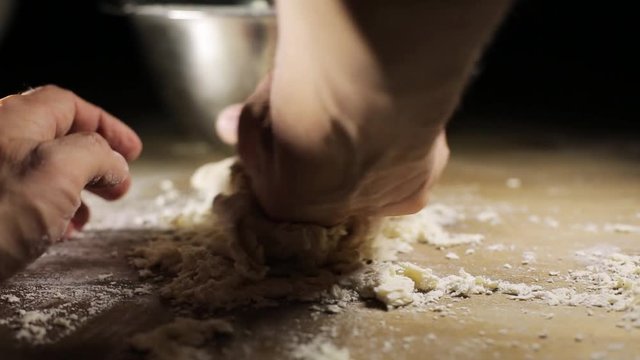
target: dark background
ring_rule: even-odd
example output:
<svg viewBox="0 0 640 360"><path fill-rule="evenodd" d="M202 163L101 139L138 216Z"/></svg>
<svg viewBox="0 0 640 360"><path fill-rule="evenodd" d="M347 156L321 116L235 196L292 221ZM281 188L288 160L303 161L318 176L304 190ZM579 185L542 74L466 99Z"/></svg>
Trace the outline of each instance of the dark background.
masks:
<svg viewBox="0 0 640 360"><path fill-rule="evenodd" d="M462 106L451 126L454 132L463 129L488 129L500 127L547 129L571 134L589 132L601 135L622 134L633 137L640 133L637 80L639 35L636 18L629 2L619 2L523 0L517 2L479 66L479 71L468 91ZM169 113L164 110L153 85L151 76L141 56L133 30L126 18L102 13L97 0L19 0L9 29L0 47L0 94L14 93L45 83L54 83L68 88L122 117L136 127L151 118L160 126L171 122Z"/></svg>

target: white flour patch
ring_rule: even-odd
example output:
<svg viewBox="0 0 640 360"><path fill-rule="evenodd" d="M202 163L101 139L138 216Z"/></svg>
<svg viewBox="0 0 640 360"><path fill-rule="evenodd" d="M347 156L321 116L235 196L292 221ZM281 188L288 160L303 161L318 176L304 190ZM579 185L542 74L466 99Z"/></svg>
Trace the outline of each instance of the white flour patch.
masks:
<svg viewBox="0 0 640 360"><path fill-rule="evenodd" d="M478 221L483 223L487 223L491 225L498 225L502 223L502 219L498 212L492 209L487 209L478 213L475 218Z"/></svg>
<svg viewBox="0 0 640 360"><path fill-rule="evenodd" d="M640 234L640 226L638 225L627 224L617 223L609 223L604 225L604 230L608 232L620 233L629 234Z"/></svg>
<svg viewBox="0 0 640 360"><path fill-rule="evenodd" d="M13 293L0 295L2 299L7 299L14 314L0 319L0 324L8 327L14 332L16 339L33 344L44 344L54 342L72 333L93 317L107 310L121 301L140 294L135 290L148 287L130 288L108 284L104 285L78 285L24 284L13 286L9 290Z"/></svg>
<svg viewBox="0 0 640 360"><path fill-rule="evenodd" d="M291 353L294 359L305 360L347 360L351 359L349 350L345 348L340 348L335 345L329 340L321 336L320 336L313 339L311 342L299 345L294 348Z"/></svg>

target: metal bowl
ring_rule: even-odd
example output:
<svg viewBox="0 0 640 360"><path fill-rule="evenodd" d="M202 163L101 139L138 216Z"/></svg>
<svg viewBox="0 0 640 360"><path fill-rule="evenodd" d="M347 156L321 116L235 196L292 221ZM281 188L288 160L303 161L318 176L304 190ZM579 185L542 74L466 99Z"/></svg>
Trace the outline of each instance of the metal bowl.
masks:
<svg viewBox="0 0 640 360"><path fill-rule="evenodd" d="M0 0L0 40L2 40L7 25L9 21L9 19L13 5L13 1L11 0Z"/></svg>
<svg viewBox="0 0 640 360"><path fill-rule="evenodd" d="M213 130L214 120L219 112L228 105L245 100L260 80L271 69L276 39L276 24L274 11L269 6L233 5L229 6L201 5L130 5L125 7L125 12L130 15L141 41L145 55L157 81L161 95L179 120L194 133L219 144Z"/></svg>

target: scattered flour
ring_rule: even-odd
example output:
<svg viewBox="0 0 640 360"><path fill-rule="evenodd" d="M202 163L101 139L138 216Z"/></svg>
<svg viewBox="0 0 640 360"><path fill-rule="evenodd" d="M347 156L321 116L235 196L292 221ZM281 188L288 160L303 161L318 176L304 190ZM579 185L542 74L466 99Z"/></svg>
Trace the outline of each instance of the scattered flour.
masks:
<svg viewBox="0 0 640 360"><path fill-rule="evenodd" d="M167 229L166 233L132 250L130 260L142 278L165 278L159 293L174 303L212 310L217 310L249 305L266 306L280 300L312 301L314 310L336 313L363 299L375 299L390 309L428 309L445 313L450 310L437 302L445 298L459 299L476 295L502 294L515 301L537 301L553 306L600 307L610 311L622 311L621 325L627 329L640 328L640 257L611 252L584 251L576 255L585 261L584 269L570 271L563 279L573 286L553 288L510 282L471 274L460 268L457 274L443 275L413 263L398 261L398 254L410 252L415 244L422 243L441 248L482 243L484 237L479 234L456 234L448 230L465 218L455 207L435 204L412 216L390 218L375 222L357 221L330 228L295 224L275 224L255 213L247 197L236 192L243 187L241 180L227 181L231 160L198 170L191 183L199 194L186 198L169 182L159 183L163 193L154 202L165 204L178 202L184 205L148 214L137 222ZM92 316L124 298L149 292L144 289L117 289L108 285L95 285L79 293L62 295L67 289L56 289L65 300L60 306L43 309L32 304L24 295L38 290L0 295L0 299L17 307L14 315L0 321L16 331L18 338L34 343L46 343L58 339L75 330ZM174 358L201 359L208 354L202 345L232 331L229 324L220 320L179 319L175 322L134 337L131 341L133 347L158 360ZM349 352L320 337L295 348L291 355L300 359L349 359ZM513 251L516 247L493 243L484 248L489 251ZM535 253L523 252L522 264L535 263ZM607 231L634 232L634 228L613 226ZM530 221L549 225L549 218L530 217ZM490 222L494 216L483 215L476 220ZM476 250L470 247L464 254L472 254ZM91 304L79 306L78 301Z"/></svg>
<svg viewBox="0 0 640 360"><path fill-rule="evenodd" d="M331 286L370 261L396 261L398 253L409 252L417 242L439 247L479 243L484 238L478 234L454 234L446 230L447 226L454 225L464 217L454 208L438 204L430 206L415 215L389 218L377 221L357 220L329 228L307 224L275 223L261 215L247 189L244 178L238 167L229 172L229 161L206 165L195 173L191 183L205 195L201 199L209 204L215 198L213 207L187 205L188 209L169 221L175 230L131 251L131 262L136 268L167 276L171 280L161 288L161 294L175 303L214 310L249 305L261 305L277 299L313 301L325 298ZM207 176L211 177L217 191L206 192L204 188ZM232 179L226 183L220 182L220 178L229 179L230 173Z"/></svg>
<svg viewBox="0 0 640 360"><path fill-rule="evenodd" d="M16 303L20 302L20 298L12 294L6 294L4 295L0 295L0 300L6 301L8 303Z"/></svg>
<svg viewBox="0 0 640 360"><path fill-rule="evenodd" d="M587 222L589 223L575 224L571 227L574 229L579 230L590 233L598 233L599 231L599 226L596 224L591 222Z"/></svg>
<svg viewBox="0 0 640 360"><path fill-rule="evenodd" d="M345 348L339 348L330 341L323 337L320 336L315 338L310 342L305 344L301 344L292 350L292 355L294 359L307 360L351 360L349 350Z"/></svg>
<svg viewBox="0 0 640 360"><path fill-rule="evenodd" d="M522 259L521 264L524 265L529 265L536 262L537 257L535 253L530 251L526 251L522 253Z"/></svg>
<svg viewBox="0 0 640 360"><path fill-rule="evenodd" d="M31 344L45 344L54 342L74 332L90 319L123 300L141 294L137 289L144 289L148 287L130 288L108 284L104 285L46 285L24 283L17 287L10 288L12 292L20 295L7 294L1 295L2 299L7 301L11 307L13 314L4 318L0 319L0 325L5 325L14 331L16 339Z"/></svg>
<svg viewBox="0 0 640 360"><path fill-rule="evenodd" d="M451 260L459 260L460 258L456 253L452 252L448 252L445 256L446 259Z"/></svg>
<svg viewBox="0 0 640 360"><path fill-rule="evenodd" d="M640 226L636 225L616 223L609 223L604 225L604 230L608 232L622 233L633 234L640 234Z"/></svg>
<svg viewBox="0 0 640 360"><path fill-rule="evenodd" d="M486 250L494 252L511 251L512 251L516 248L515 247L514 245L509 245L509 246L499 243L501 244L495 244L487 245L485 248Z"/></svg>
<svg viewBox="0 0 640 360"><path fill-rule="evenodd" d="M522 187L522 183L521 179L513 177L506 179L505 184L506 186L511 189L517 189Z"/></svg>
<svg viewBox="0 0 640 360"><path fill-rule="evenodd" d="M498 213L494 210L490 209L487 209L482 211L476 215L476 220L483 223L488 223L491 225L497 225L502 223L502 219Z"/></svg>
<svg viewBox="0 0 640 360"><path fill-rule="evenodd" d="M233 334L233 327L227 321L216 319L199 320L188 318L177 318L172 322L158 327L148 332L135 335L129 341L132 348L138 351L146 353L148 359L155 360L197 360L212 359L211 355L204 347L212 342L211 341Z"/></svg>
<svg viewBox="0 0 640 360"><path fill-rule="evenodd" d="M242 187L232 181L231 187L217 180L216 187L228 195L216 197L212 212L202 213L187 212L172 220L177 232L134 250L131 264L141 269L168 274L170 279L162 289L163 295L178 303L198 304L213 309L260 304L266 300L288 299L317 302L324 311L339 312L349 303L369 298L378 300L390 309L421 306L436 302L443 297L466 297L474 295L499 293L519 301L541 301L553 306L572 306L601 307L615 311L623 311L625 326L638 327L639 258L621 254L591 253L585 270L570 272L565 280L576 286L545 289L538 285L510 282L472 275L461 269L457 275L439 276L430 270L411 263L397 261L397 254L410 251L415 243L423 243L442 248L467 244L476 244L484 239L480 234L452 234L446 229L465 218L452 207L435 204L412 216L390 218L374 223L354 223L333 228L305 227L294 224L271 224L255 218L223 218L238 210L234 205L242 202L232 198ZM488 251L514 251L515 247L502 244L485 246ZM225 167L208 165L209 176L220 176ZM535 253L525 251L522 262L528 264L535 261ZM236 223L241 223L250 236L234 233ZM551 217L536 220L552 227L558 226ZM202 177L191 182L205 186L208 182ZM302 254L303 262L314 266L304 267L296 257ZM447 258L459 258L455 253L449 252ZM216 196L213 191L206 195L209 200Z"/></svg>

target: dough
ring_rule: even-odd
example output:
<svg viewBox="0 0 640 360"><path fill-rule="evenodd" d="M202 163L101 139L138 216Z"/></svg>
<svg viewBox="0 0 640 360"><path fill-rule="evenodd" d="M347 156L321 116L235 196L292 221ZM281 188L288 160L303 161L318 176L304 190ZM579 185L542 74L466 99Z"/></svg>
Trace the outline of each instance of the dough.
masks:
<svg viewBox="0 0 640 360"><path fill-rule="evenodd" d="M347 223L329 227L307 224L273 222L262 213L251 193L241 167L233 158L222 162L206 165L197 170L192 178L192 185L210 205L190 207L203 210L199 212L189 211L174 220L175 231L133 250L131 263L139 268L166 275L170 280L161 288L161 294L176 303L212 310L249 305L268 305L271 300L282 299L310 301L324 299L331 303L342 302L359 296L376 298L391 308L413 303L415 291L429 291L436 288L436 278L427 270L410 264L400 265L384 262L396 259L399 253L411 251L413 242L425 242L441 247L480 242L482 237L476 234L449 234L443 226L457 222L461 215L449 207L432 206L415 215L382 219L354 219ZM337 283L350 284L345 291L336 291Z"/></svg>

